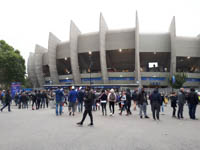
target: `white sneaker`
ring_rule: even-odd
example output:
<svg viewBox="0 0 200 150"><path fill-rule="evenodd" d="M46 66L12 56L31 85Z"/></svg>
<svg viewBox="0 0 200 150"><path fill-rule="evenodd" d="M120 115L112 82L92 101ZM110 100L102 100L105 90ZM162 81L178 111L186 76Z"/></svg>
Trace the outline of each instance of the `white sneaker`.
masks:
<svg viewBox="0 0 200 150"><path fill-rule="evenodd" d="M114 117L114 114L111 115Z"/></svg>
<svg viewBox="0 0 200 150"><path fill-rule="evenodd" d="M112 113L110 113L110 116L112 116Z"/></svg>

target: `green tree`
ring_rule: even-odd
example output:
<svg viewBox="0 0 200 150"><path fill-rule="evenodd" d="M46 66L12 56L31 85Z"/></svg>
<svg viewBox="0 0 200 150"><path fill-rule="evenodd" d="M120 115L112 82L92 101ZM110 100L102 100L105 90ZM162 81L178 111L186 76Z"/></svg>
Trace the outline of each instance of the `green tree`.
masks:
<svg viewBox="0 0 200 150"><path fill-rule="evenodd" d="M1 40L0 41L0 84L4 85L7 89L10 86L11 82L20 82L23 84L25 80L25 69L26 71L25 65L25 61L21 55L20 54L19 50L15 50L12 46L8 45L5 41Z"/></svg>
<svg viewBox="0 0 200 150"><path fill-rule="evenodd" d="M181 88L186 81L187 75L184 73L176 73L175 75L174 73L175 81L173 84L172 77L173 76L169 77L169 82L172 88L178 89Z"/></svg>

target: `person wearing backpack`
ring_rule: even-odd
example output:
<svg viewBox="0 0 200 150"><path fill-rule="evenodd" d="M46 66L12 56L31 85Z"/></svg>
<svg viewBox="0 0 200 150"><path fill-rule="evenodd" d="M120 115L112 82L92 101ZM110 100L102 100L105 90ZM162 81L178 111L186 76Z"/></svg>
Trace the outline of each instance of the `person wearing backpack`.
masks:
<svg viewBox="0 0 200 150"><path fill-rule="evenodd" d="M109 106L110 112L110 116L114 116L114 114L115 108L114 110L116 99L117 101L117 97L115 93L114 89L111 89L109 95L108 96Z"/></svg>
<svg viewBox="0 0 200 150"><path fill-rule="evenodd" d="M192 88L191 87L190 92L187 99L189 109L189 113L190 119L196 120L196 115L195 117L196 109L196 108L198 104L198 97L197 93L196 93L194 88Z"/></svg>

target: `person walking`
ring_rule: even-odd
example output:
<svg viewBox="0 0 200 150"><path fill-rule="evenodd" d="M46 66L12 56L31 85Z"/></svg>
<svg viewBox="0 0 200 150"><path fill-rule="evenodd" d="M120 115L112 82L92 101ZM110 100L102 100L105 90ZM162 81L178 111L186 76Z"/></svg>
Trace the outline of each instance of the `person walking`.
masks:
<svg viewBox="0 0 200 150"><path fill-rule="evenodd" d="M182 118L181 119L185 118L183 116L183 111L184 105L186 101L185 97L184 88L180 88L180 90L178 94L178 115L177 113L178 119Z"/></svg>
<svg viewBox="0 0 200 150"><path fill-rule="evenodd" d="M89 88L91 87L87 87L86 90L86 92L84 98L85 111L84 111L82 120L76 124L82 126L87 115L87 113L90 117L90 122L89 126L93 126L94 125L93 121L92 108L93 101L95 97L95 96L91 89Z"/></svg>
<svg viewBox="0 0 200 150"><path fill-rule="evenodd" d="M56 97L56 116L61 115L62 115L62 106L63 100L62 102L64 95L64 94L61 88L60 90L59 88L55 91ZM59 112L58 110L59 108Z"/></svg>
<svg viewBox="0 0 200 150"><path fill-rule="evenodd" d="M137 102L138 98L138 89L136 88L133 93L132 95L133 103L134 101L134 106L133 110L136 111Z"/></svg>
<svg viewBox="0 0 200 150"><path fill-rule="evenodd" d="M37 109L41 108L40 107L41 99L42 99L42 95L40 91L39 89L36 95L37 100L36 98L36 105L37 103L36 108Z"/></svg>
<svg viewBox="0 0 200 150"><path fill-rule="evenodd" d="M170 96L171 102L171 107L173 108L172 117L176 117L176 113L177 101L178 100L177 96L175 92L172 92L172 95Z"/></svg>
<svg viewBox="0 0 200 150"><path fill-rule="evenodd" d="M10 105L10 104L12 100L12 98L10 94L10 90L7 90L5 96L5 105L0 109L1 111L2 112L4 108L8 106L8 111L11 112Z"/></svg>
<svg viewBox="0 0 200 150"><path fill-rule="evenodd" d="M76 87L72 86L72 90L70 91L68 99L69 103L69 113L70 117L72 114L74 117L75 113L75 110L76 104L78 100L78 95L76 90L75 92L75 88Z"/></svg>
<svg viewBox="0 0 200 150"><path fill-rule="evenodd" d="M103 115L107 116L106 103L107 105L107 95L105 90L103 89L99 98L100 100L101 105L102 109L102 115L105 116Z"/></svg>
<svg viewBox="0 0 200 150"><path fill-rule="evenodd" d="M190 92L188 96L187 103L188 101L189 113L190 119L196 120L196 115L195 117L196 110L196 106L197 108L198 102L199 102L197 93L196 93L194 88L191 88Z"/></svg>
<svg viewBox="0 0 200 150"><path fill-rule="evenodd" d="M154 120L157 120L155 119L159 120L160 118L159 119L160 107L162 102L162 98L160 92L159 94L157 87L150 96L151 106L153 117Z"/></svg>
<svg viewBox="0 0 200 150"><path fill-rule="evenodd" d="M145 88L142 88L138 96L138 104L140 109L140 113L139 113L141 120L143 118L142 111L144 113L144 117L148 119L149 117L147 115L147 106L148 104L147 99L147 95L144 89Z"/></svg>
<svg viewBox="0 0 200 150"><path fill-rule="evenodd" d="M115 108L115 103L117 99L117 97L115 93L114 89L111 89L109 94L108 95L108 99L110 112L110 116L114 116Z"/></svg>

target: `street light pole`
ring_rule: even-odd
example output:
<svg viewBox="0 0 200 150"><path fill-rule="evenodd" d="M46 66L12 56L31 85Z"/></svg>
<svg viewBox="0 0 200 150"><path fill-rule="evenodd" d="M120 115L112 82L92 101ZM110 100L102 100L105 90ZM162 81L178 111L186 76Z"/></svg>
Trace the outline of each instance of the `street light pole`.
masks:
<svg viewBox="0 0 200 150"><path fill-rule="evenodd" d="M90 87L91 85L91 68L92 64L91 57L92 53L93 52L89 51L89 59L90 63L89 67L90 71Z"/></svg>

